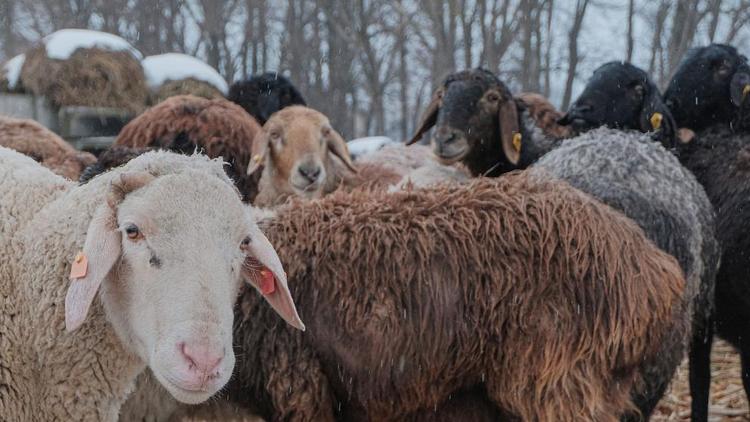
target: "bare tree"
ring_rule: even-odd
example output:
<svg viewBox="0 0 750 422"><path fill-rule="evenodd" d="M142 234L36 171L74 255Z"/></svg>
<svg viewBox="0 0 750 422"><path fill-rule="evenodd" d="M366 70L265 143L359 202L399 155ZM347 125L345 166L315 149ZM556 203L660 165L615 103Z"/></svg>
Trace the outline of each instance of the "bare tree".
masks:
<svg viewBox="0 0 750 422"><path fill-rule="evenodd" d="M627 47L625 59L628 63L632 61L634 46L633 27L634 23L635 5L635 0L629 0L628 6L627 19Z"/></svg>
<svg viewBox="0 0 750 422"><path fill-rule="evenodd" d="M573 83L576 76L576 71L580 57L578 51L578 39L582 26L589 0L577 0L574 11L573 20L571 27L568 33L568 67L564 93L562 103L562 108L567 109L570 103L572 92Z"/></svg>

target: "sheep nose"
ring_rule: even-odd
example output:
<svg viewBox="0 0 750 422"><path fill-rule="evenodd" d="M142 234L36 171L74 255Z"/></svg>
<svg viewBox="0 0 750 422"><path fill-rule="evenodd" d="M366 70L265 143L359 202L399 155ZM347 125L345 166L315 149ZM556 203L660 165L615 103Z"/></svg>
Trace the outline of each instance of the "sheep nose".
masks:
<svg viewBox="0 0 750 422"><path fill-rule="evenodd" d="M315 164L306 164L298 167L298 172L306 179L312 183L316 181L320 175L322 170L320 166Z"/></svg>
<svg viewBox="0 0 750 422"><path fill-rule="evenodd" d="M190 369L201 373L210 376L218 372L219 367L225 355L225 351L223 348L219 351L205 343L189 344L183 342L180 347L180 351L184 360L190 365Z"/></svg>
<svg viewBox="0 0 750 422"><path fill-rule="evenodd" d="M443 127L437 130L434 136L436 142L440 145L447 145L453 142L459 138L456 132L452 129Z"/></svg>

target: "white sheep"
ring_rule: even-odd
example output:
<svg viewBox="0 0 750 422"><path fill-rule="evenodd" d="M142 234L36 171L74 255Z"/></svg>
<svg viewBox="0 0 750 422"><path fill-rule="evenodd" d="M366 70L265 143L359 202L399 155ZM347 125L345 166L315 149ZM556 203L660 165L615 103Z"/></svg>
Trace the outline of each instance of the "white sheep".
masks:
<svg viewBox="0 0 750 422"><path fill-rule="evenodd" d="M304 329L290 296L281 262L222 169L223 162L200 156L181 156L166 152L147 153L83 186L76 186L14 151L0 147L0 338L0 420L116 420L121 406L134 387L135 378L148 366L159 382L179 401L196 404L207 399L227 383L235 362L232 346L233 306L243 279L261 291L270 304L293 326Z"/></svg>

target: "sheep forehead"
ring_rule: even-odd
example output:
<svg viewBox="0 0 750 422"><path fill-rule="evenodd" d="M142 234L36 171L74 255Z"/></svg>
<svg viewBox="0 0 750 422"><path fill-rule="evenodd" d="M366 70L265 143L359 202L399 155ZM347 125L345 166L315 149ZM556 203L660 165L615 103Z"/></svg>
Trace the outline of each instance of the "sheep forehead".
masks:
<svg viewBox="0 0 750 422"><path fill-rule="evenodd" d="M188 173L160 177L143 187L128 195L117 210L120 221L129 219L146 220L157 228L158 232L170 237L212 236L221 238L241 236L247 229L249 222L247 214L235 191L229 186L217 178L209 177L198 177L194 174Z"/></svg>
<svg viewBox="0 0 750 422"><path fill-rule="evenodd" d="M296 105L292 106L286 107L274 114L268 121L286 127L294 123L303 122L307 122L307 124L327 124L328 120L326 116L316 110L303 106Z"/></svg>

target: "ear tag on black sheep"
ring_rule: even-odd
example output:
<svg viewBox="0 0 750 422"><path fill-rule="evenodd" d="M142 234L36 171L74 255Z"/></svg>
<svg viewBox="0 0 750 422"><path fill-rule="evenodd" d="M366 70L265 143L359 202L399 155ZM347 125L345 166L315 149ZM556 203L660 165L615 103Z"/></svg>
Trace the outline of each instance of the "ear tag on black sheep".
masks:
<svg viewBox="0 0 750 422"><path fill-rule="evenodd" d="M79 279L85 277L87 273L88 262L87 258L83 252L78 252L73 261L69 278L72 279Z"/></svg>
<svg viewBox="0 0 750 422"><path fill-rule="evenodd" d="M663 114L656 112L654 113L653 113L650 119L651 124L653 129L659 129L661 126L663 118Z"/></svg>
<svg viewBox="0 0 750 422"><path fill-rule="evenodd" d="M264 269L260 271L260 289L263 295L269 295L275 292L276 288L275 287L275 278L273 274L270 270L264 268Z"/></svg>
<svg viewBox="0 0 750 422"><path fill-rule="evenodd" d="M520 152L521 149L522 137L521 133L515 133L512 140L513 146L516 152Z"/></svg>
<svg viewBox="0 0 750 422"><path fill-rule="evenodd" d="M261 156L260 154L256 154L252 159L257 163L259 163L261 160Z"/></svg>
<svg viewBox="0 0 750 422"><path fill-rule="evenodd" d="M742 95L743 102L749 93L750 95L750 84L746 84L743 89L742 93L743 97Z"/></svg>

